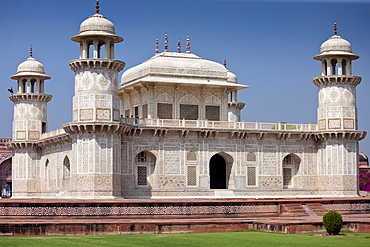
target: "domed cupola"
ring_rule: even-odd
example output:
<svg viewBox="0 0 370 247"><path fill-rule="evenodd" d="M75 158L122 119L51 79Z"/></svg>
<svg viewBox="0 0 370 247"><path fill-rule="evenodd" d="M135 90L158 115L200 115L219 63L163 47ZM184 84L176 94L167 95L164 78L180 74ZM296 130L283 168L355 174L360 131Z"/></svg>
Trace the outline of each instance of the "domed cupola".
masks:
<svg viewBox="0 0 370 247"><path fill-rule="evenodd" d="M110 21L104 16L100 14L100 8L99 1L96 1L96 13L81 23L80 28L79 34L75 36L71 37L71 40L77 42L81 44L80 49L80 59L91 59L91 58L97 59L104 58L100 56L102 55L101 48L105 46L104 57L106 59L114 59L114 44L122 42L124 39L121 37L116 35L115 30L114 24ZM90 53L90 46L93 46L92 58Z"/></svg>
<svg viewBox="0 0 370 247"><path fill-rule="evenodd" d="M50 77L46 75L45 74L44 68L43 64L42 64L34 58L33 57L32 53L32 49L31 47L30 57L19 65L17 69L17 73L10 78L12 79L16 79L25 76L36 76L41 77L45 79L50 79Z"/></svg>
<svg viewBox="0 0 370 247"><path fill-rule="evenodd" d="M30 52L30 57L19 65L16 74L11 77L11 79L17 80L17 90L9 96L10 100L14 102L13 134L13 141L28 141L40 139L42 133L47 132L47 104L52 98L52 96L44 93L44 82L52 77L45 75L44 66L33 57L32 46Z"/></svg>
<svg viewBox="0 0 370 247"><path fill-rule="evenodd" d="M123 38L116 35L115 30L114 24L110 21L104 16L99 13L99 9L97 7L97 13L91 16L87 19L81 23L80 28L79 35L73 36L71 39L76 42L80 42L83 37L94 36L98 36L107 37L107 36L113 39L115 43L122 42Z"/></svg>
<svg viewBox="0 0 370 247"><path fill-rule="evenodd" d="M349 42L340 36L336 34L335 34L322 44L320 48L320 53L333 52L333 51L337 52L341 52L352 53L352 48L350 42Z"/></svg>
<svg viewBox="0 0 370 247"><path fill-rule="evenodd" d="M78 33L91 32L99 32L115 34L114 24L103 16L103 15L96 13L81 23L80 28L80 32Z"/></svg>
<svg viewBox="0 0 370 247"><path fill-rule="evenodd" d="M32 46L30 49L30 57L19 65L17 69L17 73L10 78L18 81L18 88L17 93L44 93L44 81L52 78L45 74L44 67L41 63L34 58L33 57Z"/></svg>
<svg viewBox="0 0 370 247"><path fill-rule="evenodd" d="M79 34L70 38L74 41L79 43L80 47L80 58L69 62L70 69L75 72L75 94L73 100L73 122L80 122L95 121L104 122L119 121L120 114L119 109L119 99L117 90L118 84L118 72L124 68L125 63L114 59L115 53L115 44L124 41L122 37L116 35L115 31L114 24L99 13L100 10L99 1L96 1L96 13L81 23Z"/></svg>
<svg viewBox="0 0 370 247"><path fill-rule="evenodd" d="M354 60L359 58L360 57L352 53L352 48L351 43L337 34L337 27L335 22L334 27L334 35L332 36L321 45L320 50L320 54L315 56L314 59L318 60L322 60L323 58L335 55L340 56L346 56Z"/></svg>

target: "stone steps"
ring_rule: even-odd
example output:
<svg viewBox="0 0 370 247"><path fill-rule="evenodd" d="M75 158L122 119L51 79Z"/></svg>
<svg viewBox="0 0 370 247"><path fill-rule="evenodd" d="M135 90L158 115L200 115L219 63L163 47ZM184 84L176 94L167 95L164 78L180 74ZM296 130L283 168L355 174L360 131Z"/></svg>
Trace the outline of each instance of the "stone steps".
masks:
<svg viewBox="0 0 370 247"><path fill-rule="evenodd" d="M307 203L309 204L305 204L318 216L322 216L326 213L328 212L322 205L321 203Z"/></svg>
<svg viewBox="0 0 370 247"><path fill-rule="evenodd" d="M305 209L303 208L301 204L282 204L280 209L280 213L284 216L286 217L289 216L293 217L298 216L309 216L309 215Z"/></svg>

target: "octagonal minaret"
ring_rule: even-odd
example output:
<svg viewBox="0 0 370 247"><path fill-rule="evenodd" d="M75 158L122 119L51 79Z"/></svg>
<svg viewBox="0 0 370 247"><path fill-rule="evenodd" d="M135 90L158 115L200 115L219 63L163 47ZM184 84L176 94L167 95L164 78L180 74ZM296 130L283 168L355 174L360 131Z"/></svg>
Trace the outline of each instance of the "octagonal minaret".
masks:
<svg viewBox="0 0 370 247"><path fill-rule="evenodd" d="M12 198L40 197L41 193L41 185L38 180L40 173L40 169L38 161L40 157L38 142L42 138L41 134L47 131L47 103L51 100L52 96L44 93L44 81L51 78L44 73L44 66L33 57L31 47L30 57L19 65L16 74L10 78L17 80L17 91L9 96L10 100L14 102L14 113L12 137L12 141L7 143L7 147L13 150L12 169Z"/></svg>
<svg viewBox="0 0 370 247"><path fill-rule="evenodd" d="M318 103L318 124L319 130L316 136L318 143L318 170L321 177L317 180L318 190L325 190L327 195L346 196L356 196L358 193L358 157L359 141L366 136L366 132L357 130L356 86L361 82L361 77L352 75L352 61L360 57L353 54L351 44L337 34L336 23L334 26L334 35L322 44L320 50L320 54L313 58L322 62L322 75L318 77L313 78L313 83L319 88Z"/></svg>
<svg viewBox="0 0 370 247"><path fill-rule="evenodd" d="M73 98L73 122L90 122L94 121L105 122L118 122L120 115L120 106L118 94L118 72L124 68L125 63L114 59L114 44L124 41L122 37L116 35L115 31L114 24L99 13L99 5L97 0L96 13L81 23L79 34L70 38L74 41L80 43L80 58L69 62L69 68L75 72L75 94Z"/></svg>
<svg viewBox="0 0 370 247"><path fill-rule="evenodd" d="M16 93L9 95L10 100L14 102L13 137L13 141L20 141L39 140L42 133L47 132L47 103L51 100L52 96L44 93L44 81L52 78L44 74L44 66L33 57L32 49L31 47L30 57L19 65L15 76L14 74L11 78L17 80L17 88Z"/></svg>
<svg viewBox="0 0 370 247"><path fill-rule="evenodd" d="M353 55L351 44L337 34L336 23L334 29L334 35L322 44L320 50L320 54L313 58L322 62L322 75L318 77L313 78L313 83L319 88L318 115L318 120L319 130L357 130L357 119L356 96L356 87L361 81L361 77L352 75L352 61L357 59L360 57L354 54Z"/></svg>
<svg viewBox="0 0 370 247"><path fill-rule="evenodd" d="M118 94L118 72L124 68L125 63L114 59L114 44L124 41L122 37L115 35L114 24L99 13L99 1L96 1L96 13L81 23L79 34L70 39L80 44L80 58L69 62L69 68L75 72L75 94L73 98L73 121L63 125L64 130L69 134L74 144L72 148L72 156L71 175L72 179L71 186L68 196L75 198L115 198L121 195L121 186L119 181L120 171L120 134L122 129L120 123L120 100Z"/></svg>

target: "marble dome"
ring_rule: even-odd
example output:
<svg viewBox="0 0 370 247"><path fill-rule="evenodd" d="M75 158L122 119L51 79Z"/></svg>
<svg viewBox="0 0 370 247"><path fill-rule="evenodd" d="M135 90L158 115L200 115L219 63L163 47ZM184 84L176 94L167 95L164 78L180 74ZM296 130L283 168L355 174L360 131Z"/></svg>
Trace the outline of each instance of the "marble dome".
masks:
<svg viewBox="0 0 370 247"><path fill-rule="evenodd" d="M227 77L228 77L227 81L231 83L237 83L237 76L233 73L231 71L227 71Z"/></svg>
<svg viewBox="0 0 370 247"><path fill-rule="evenodd" d="M190 78L205 78L223 80L233 83L237 83L236 76L225 68L222 64L201 58L194 54L190 53L165 52L157 54L148 60L124 72L122 76L121 85L124 85L141 77L148 76L158 76L162 77L162 81L166 81L167 78L170 82L169 76L174 77L180 77L184 76Z"/></svg>
<svg viewBox="0 0 370 247"><path fill-rule="evenodd" d="M113 34L115 34L115 31L114 24L103 16L103 15L96 13L81 23L80 28L80 32L78 33L88 32L92 32L90 31L97 32L105 32Z"/></svg>
<svg viewBox="0 0 370 247"><path fill-rule="evenodd" d="M331 56L342 55L351 57L352 59L356 59L360 57L352 53L352 47L350 42L340 36L336 34L334 34L320 46L320 54L315 56L314 59L319 60L320 60L324 57Z"/></svg>
<svg viewBox="0 0 370 247"><path fill-rule="evenodd" d="M77 42L81 42L81 38L86 37L110 37L116 43L123 41L123 38L119 36L115 35L116 34L114 24L104 16L98 13L96 13L85 20L81 23L80 28L79 34L71 38L72 40Z"/></svg>
<svg viewBox="0 0 370 247"><path fill-rule="evenodd" d="M16 75L15 75L10 78L14 79L18 77L25 76L40 76L48 78L50 78L49 76L45 75L44 66L34 58L33 57L29 57L28 59L23 62L18 66Z"/></svg>
<svg viewBox="0 0 370 247"><path fill-rule="evenodd" d="M321 45L320 49L320 53L330 52L334 51L339 52L337 51L352 53L352 48L350 42L349 42L340 36L338 35L334 35L331 37Z"/></svg>

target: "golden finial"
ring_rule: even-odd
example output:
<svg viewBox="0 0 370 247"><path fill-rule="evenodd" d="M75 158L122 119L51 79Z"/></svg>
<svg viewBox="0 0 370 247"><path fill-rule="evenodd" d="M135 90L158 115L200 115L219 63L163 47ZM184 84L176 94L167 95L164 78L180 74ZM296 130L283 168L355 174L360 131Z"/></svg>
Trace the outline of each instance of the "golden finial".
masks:
<svg viewBox="0 0 370 247"><path fill-rule="evenodd" d="M186 53L191 53L190 48L190 40L189 36L187 36L186 43Z"/></svg>
<svg viewBox="0 0 370 247"><path fill-rule="evenodd" d="M177 53L181 53L181 46L180 39L178 40Z"/></svg>
<svg viewBox="0 0 370 247"><path fill-rule="evenodd" d="M157 37L156 40L156 46L155 53L158 54L159 52L159 41Z"/></svg>
<svg viewBox="0 0 370 247"><path fill-rule="evenodd" d="M96 0L96 14L99 14L100 9L99 0Z"/></svg>
<svg viewBox="0 0 370 247"><path fill-rule="evenodd" d="M165 38L164 43L165 41L164 48L164 52L168 52L168 37L167 33L165 34Z"/></svg>

